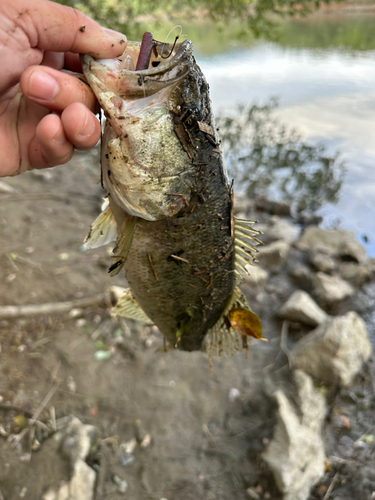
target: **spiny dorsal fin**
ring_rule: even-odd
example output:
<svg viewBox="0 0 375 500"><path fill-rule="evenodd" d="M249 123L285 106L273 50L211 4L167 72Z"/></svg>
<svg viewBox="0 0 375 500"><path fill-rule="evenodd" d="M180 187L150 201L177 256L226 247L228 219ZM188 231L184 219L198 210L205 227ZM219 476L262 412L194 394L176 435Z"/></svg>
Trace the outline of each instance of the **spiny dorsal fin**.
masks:
<svg viewBox="0 0 375 500"><path fill-rule="evenodd" d="M119 298L117 303L111 310L111 314L114 316L119 316L144 322L144 323L153 324L153 323L150 319L144 312L139 305L129 289L126 289L123 296Z"/></svg>
<svg viewBox="0 0 375 500"><path fill-rule="evenodd" d="M115 219L113 213L111 209L108 205L108 201L104 201L103 210L100 214L95 220L90 227L89 233L86 237L82 246L84 250L93 249L107 244L112 242L116 240L117 232L117 228Z"/></svg>
<svg viewBox="0 0 375 500"><path fill-rule="evenodd" d="M261 234L261 232L253 228L254 221L239 219L234 218L235 253L235 268L236 280L237 282L241 281L244 275L249 273L248 272L247 266L253 265L254 262L257 262L255 255L257 252L256 246L262 243L255 235Z"/></svg>
<svg viewBox="0 0 375 500"><path fill-rule="evenodd" d="M253 337L258 339L262 339L262 330L261 323L257 315L253 313L241 291L236 286L226 308L218 321L208 332L206 336L206 346L210 356L231 356L245 348L246 350L248 343L248 337Z"/></svg>
<svg viewBox="0 0 375 500"><path fill-rule="evenodd" d="M118 233L117 241L112 253L112 259L115 261L109 269L110 276L116 276L122 268L125 262L132 242L135 226L137 221L136 217L128 215L129 216L125 217L122 223L121 228Z"/></svg>

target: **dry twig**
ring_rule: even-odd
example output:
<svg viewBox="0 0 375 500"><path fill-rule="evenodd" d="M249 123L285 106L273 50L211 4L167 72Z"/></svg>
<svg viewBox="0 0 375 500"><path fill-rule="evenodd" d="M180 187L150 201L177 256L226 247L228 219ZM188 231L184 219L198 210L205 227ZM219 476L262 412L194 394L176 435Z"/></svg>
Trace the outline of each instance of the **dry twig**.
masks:
<svg viewBox="0 0 375 500"><path fill-rule="evenodd" d="M36 305L6 306L0 306L0 318L3 319L17 318L21 316L33 316L51 314L59 314L66 313L75 308L89 307L96 305L107 304L107 293L103 293L91 297L73 300L64 302L48 303Z"/></svg>

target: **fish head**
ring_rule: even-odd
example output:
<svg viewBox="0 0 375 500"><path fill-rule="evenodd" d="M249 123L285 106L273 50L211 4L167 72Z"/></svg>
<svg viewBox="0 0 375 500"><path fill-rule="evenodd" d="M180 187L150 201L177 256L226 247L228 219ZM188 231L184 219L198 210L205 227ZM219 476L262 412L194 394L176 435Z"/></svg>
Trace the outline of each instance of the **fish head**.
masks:
<svg viewBox="0 0 375 500"><path fill-rule="evenodd" d="M134 70L141 50L141 44L137 42L128 42L125 52L117 59L96 60L88 55L81 56L82 67L87 81L95 94L106 116L105 132L102 138L102 177L113 202L130 214L150 221L175 216L188 202L191 196L192 155L186 152L175 132L175 120L186 89L186 77L195 67L191 40L186 40L180 44L170 45L153 40L150 59L147 69ZM170 194L178 192L179 196Z"/></svg>

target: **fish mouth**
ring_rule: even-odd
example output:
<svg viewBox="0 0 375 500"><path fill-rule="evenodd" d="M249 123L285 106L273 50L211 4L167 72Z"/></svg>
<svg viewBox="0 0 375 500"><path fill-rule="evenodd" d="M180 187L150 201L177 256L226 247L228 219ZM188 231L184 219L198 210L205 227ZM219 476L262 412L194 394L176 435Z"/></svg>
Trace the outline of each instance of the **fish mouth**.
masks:
<svg viewBox="0 0 375 500"><path fill-rule="evenodd" d="M186 40L179 44L167 44L152 39L151 53L145 65L146 69L135 69L142 52L142 43L129 41L123 54L118 59L108 59L96 60L87 54L80 57L85 77L97 96L109 90L113 91L120 99L127 99L150 96L166 87L182 80L188 74L193 58L192 41Z"/></svg>

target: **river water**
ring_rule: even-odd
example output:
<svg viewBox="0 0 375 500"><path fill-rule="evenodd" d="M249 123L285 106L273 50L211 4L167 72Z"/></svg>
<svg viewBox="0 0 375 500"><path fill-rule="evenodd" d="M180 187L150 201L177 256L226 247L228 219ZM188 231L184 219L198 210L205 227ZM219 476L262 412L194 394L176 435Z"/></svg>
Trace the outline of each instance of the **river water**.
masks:
<svg viewBox="0 0 375 500"><path fill-rule="evenodd" d="M323 216L323 226L345 228L355 232L359 241L365 245L369 256L375 256L375 23L375 16L372 12L354 13L316 15L308 20L288 22L282 25L279 42L245 40L239 41L225 31L194 32L192 37L185 25L185 31L193 40L198 62L210 84L213 106L216 115L232 113L238 104L264 104L274 97L278 99L278 107L274 112L287 127L296 128L304 140L313 145L322 144L329 155L338 155L345 168L344 178L336 203L324 202L318 213Z"/></svg>

